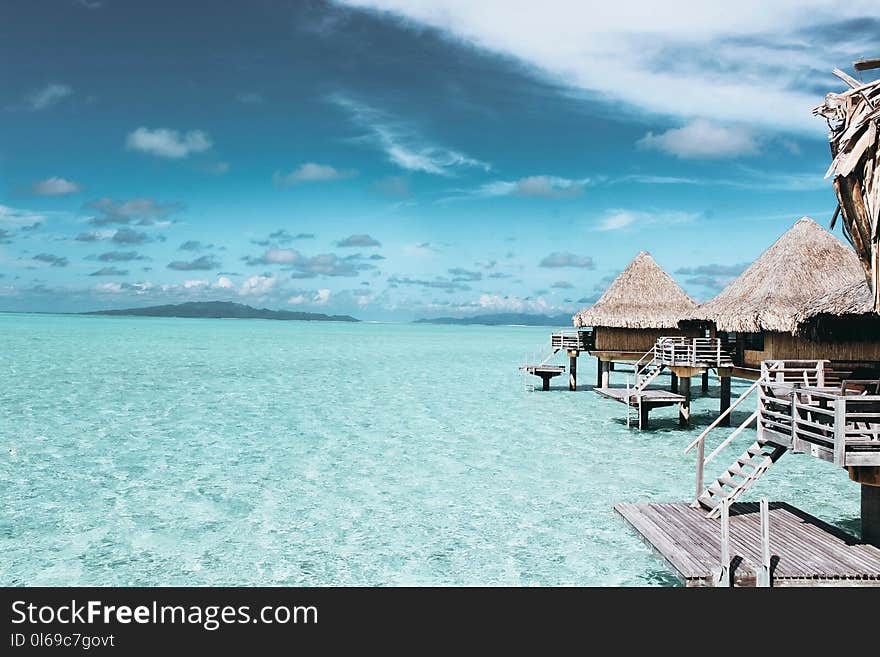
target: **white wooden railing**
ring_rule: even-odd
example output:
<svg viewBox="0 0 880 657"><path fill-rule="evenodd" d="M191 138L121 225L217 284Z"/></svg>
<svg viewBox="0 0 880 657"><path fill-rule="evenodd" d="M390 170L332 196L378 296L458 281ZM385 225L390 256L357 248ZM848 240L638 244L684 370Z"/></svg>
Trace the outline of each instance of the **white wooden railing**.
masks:
<svg viewBox="0 0 880 657"><path fill-rule="evenodd" d="M754 422L758 419L758 411L752 414L743 422L706 457L705 452L705 443L708 436L747 398L760 387L761 380L758 380L749 387L696 438L684 450L684 454L688 454L692 449L697 448L696 482L696 500L701 495L704 489L704 468L721 453L738 436ZM773 367L767 370L772 371Z"/></svg>
<svg viewBox="0 0 880 657"><path fill-rule="evenodd" d="M721 501L720 532L720 567L714 570L713 577L715 587L732 587L731 568L730 531L729 511L731 504L730 500L726 499ZM771 587L771 561L769 515L769 504L767 498L762 497L759 504L760 524L761 561L757 568L756 575L756 587Z"/></svg>
<svg viewBox="0 0 880 657"><path fill-rule="evenodd" d="M592 329L570 329L557 331L551 334L551 348L558 350L565 350L588 351L594 349L593 334Z"/></svg>
<svg viewBox="0 0 880 657"><path fill-rule="evenodd" d="M728 353L723 347L722 340L718 338L699 338L680 336L659 337L654 347L654 358L664 365L681 366L719 367L732 366L732 362Z"/></svg>
<svg viewBox="0 0 880 657"><path fill-rule="evenodd" d="M762 373L758 406L758 428L760 436L798 452L806 452L842 467L880 465L880 380L852 379L849 371L830 368L828 361L765 361L762 365Z"/></svg>

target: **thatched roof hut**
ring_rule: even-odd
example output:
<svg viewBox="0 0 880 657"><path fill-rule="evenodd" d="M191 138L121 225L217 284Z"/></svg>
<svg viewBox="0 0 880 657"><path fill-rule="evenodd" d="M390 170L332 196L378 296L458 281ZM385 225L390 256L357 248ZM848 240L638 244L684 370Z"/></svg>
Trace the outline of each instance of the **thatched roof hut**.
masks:
<svg viewBox="0 0 880 657"><path fill-rule="evenodd" d="M851 282L839 288L816 297L808 302L796 317L797 335L815 340L845 341L875 339L880 335L880 314L873 311L873 294L864 278Z"/></svg>
<svg viewBox="0 0 880 657"><path fill-rule="evenodd" d="M572 319L576 327L599 327L637 329L676 329L682 316L692 311L697 305L677 283L656 262L648 252L642 250L613 282L598 301L577 313Z"/></svg>
<svg viewBox="0 0 880 657"><path fill-rule="evenodd" d="M818 296L847 285L865 281L863 270L856 253L811 219L803 216L739 276L714 298L699 306L687 319L713 322L719 331L750 333L769 331L793 334L797 332L799 313Z"/></svg>

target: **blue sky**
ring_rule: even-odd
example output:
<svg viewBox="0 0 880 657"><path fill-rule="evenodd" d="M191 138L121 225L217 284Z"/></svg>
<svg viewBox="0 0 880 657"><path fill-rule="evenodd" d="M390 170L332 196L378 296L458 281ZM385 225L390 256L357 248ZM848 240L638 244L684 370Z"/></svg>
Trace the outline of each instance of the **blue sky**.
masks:
<svg viewBox="0 0 880 657"><path fill-rule="evenodd" d="M590 303L639 250L646 249L699 301L712 295L803 214L827 225L836 203L830 182L822 179L829 161L825 124L809 112L827 92L844 86L830 71L863 56L880 56L880 22L872 2L739 2L724 9L712 3L635 3L623 8L588 2L461 2L454 0L321 2L265 0L220 3L104 0L4 1L0 11L0 310L72 311L221 298L267 307L352 314L364 319L394 319L507 311L565 313Z"/></svg>

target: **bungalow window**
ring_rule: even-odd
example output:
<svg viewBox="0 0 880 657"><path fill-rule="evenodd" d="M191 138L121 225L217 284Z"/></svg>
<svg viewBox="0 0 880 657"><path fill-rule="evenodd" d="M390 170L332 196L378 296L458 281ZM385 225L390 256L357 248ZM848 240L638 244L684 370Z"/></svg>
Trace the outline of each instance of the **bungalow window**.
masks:
<svg viewBox="0 0 880 657"><path fill-rule="evenodd" d="M756 333L743 333L743 341L744 349L756 351L764 351L764 332L758 332Z"/></svg>

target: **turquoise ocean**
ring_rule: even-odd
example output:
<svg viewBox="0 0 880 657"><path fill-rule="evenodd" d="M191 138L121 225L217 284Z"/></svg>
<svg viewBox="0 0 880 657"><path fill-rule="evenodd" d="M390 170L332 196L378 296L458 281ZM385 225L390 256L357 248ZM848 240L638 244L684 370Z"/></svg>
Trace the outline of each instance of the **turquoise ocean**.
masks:
<svg viewBox="0 0 880 657"><path fill-rule="evenodd" d="M611 508L616 501L688 501L694 494L695 459L681 450L718 414L717 382L694 403L694 429L679 430L674 407L652 412L652 431L627 430L624 406L593 394L595 359L579 359L579 391L567 391L567 377L556 378L551 392L528 391L518 367L525 356L547 346L550 328L448 326L0 314L0 585L676 585L674 574ZM850 531L858 532L858 489L839 468L804 455L787 455L744 498L786 501ZM733 448L708 467L707 478L717 476L739 452ZM754 408L749 402L733 418L742 421ZM755 439L750 430L736 442L740 448ZM734 395L748 384L735 381ZM716 433L710 447L727 435Z"/></svg>

